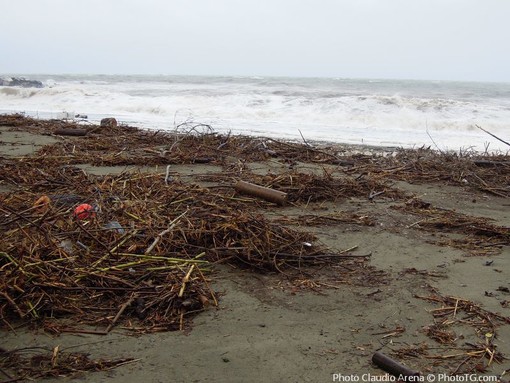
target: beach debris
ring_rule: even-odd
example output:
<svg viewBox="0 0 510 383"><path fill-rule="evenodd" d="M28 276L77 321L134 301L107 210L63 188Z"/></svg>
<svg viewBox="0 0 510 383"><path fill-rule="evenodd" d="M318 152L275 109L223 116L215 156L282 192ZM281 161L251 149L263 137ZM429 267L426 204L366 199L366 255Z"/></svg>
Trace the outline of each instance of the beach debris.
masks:
<svg viewBox="0 0 510 383"><path fill-rule="evenodd" d="M79 220L84 220L94 218L96 213L94 207L89 204L85 203L79 205L74 209L73 216Z"/></svg>
<svg viewBox="0 0 510 383"><path fill-rule="evenodd" d="M171 182L173 181L173 177L170 174L171 165L167 165L166 170L164 181L166 186L167 185Z"/></svg>
<svg viewBox="0 0 510 383"><path fill-rule="evenodd" d="M274 221L283 224L288 224L310 226L317 226L336 225L344 223L365 226L375 226L374 218L367 215L360 215L350 212L340 212L342 211L331 214L316 215L312 214L292 216L293 217L287 216L278 218Z"/></svg>
<svg viewBox="0 0 510 383"><path fill-rule="evenodd" d="M88 139L74 143L75 147L62 142L42 148L38 153L42 156L61 156L68 164L85 162L94 165L114 166L119 165L159 165L196 163L196 158L210 158L213 162L230 155L251 162L273 158L259 147L264 147L276 153L279 158L302 162L337 165L339 160L354 163L351 167L340 169L344 177L296 175L289 172L285 179L272 184L276 177L266 176L243 178L244 181L262 185L270 185L274 189L289 193L289 202L295 202L294 196L299 191L298 199L312 202L326 195L317 193L317 187L330 188L327 195L347 196L358 195L362 187L365 198L372 191L384 191L384 199L400 199L403 193L393 186L395 180L418 184L426 182L460 185L471 190L502 197L510 197L510 169L508 156L499 155L489 156L465 154L438 153L430 149L396 150L392 156L386 156L375 151L371 155L351 152L338 157L339 147L324 147L319 150L301 144L277 141L273 139L232 136L227 137L216 133L190 134L155 132L121 126L101 130L101 135L90 135L94 131L102 128L90 128ZM33 119L20 115L0 116L0 125L21 126L35 132L53 132L55 127L84 128L73 121L49 121ZM161 137L159 141L170 140L172 150L154 150L154 137L156 133ZM476 164L489 159L492 165L483 167ZM241 176L238 174L225 174L224 177ZM282 183L287 183L286 190L282 189ZM293 182L299 177L299 182Z"/></svg>
<svg viewBox="0 0 510 383"><path fill-rule="evenodd" d="M53 203L57 206L61 206L72 207L72 206L80 203L83 199L82 197L76 194L50 194L49 197L50 198L52 203Z"/></svg>
<svg viewBox="0 0 510 383"><path fill-rule="evenodd" d="M161 174L125 173L95 177L69 165L59 166L62 156L48 161L28 157L7 162L0 169L0 177L24 188L16 193L0 194L0 228L5 234L0 245L0 326L8 328L19 323L36 323L48 332L56 334L64 332L103 334L114 326L137 333L183 330L190 327L192 318L201 311L218 304L218 294L211 289L206 273L218 262L261 272L299 272L303 268L330 265L346 265L341 274L341 284L369 273L369 279L375 275L366 258L348 258L345 252L339 253L322 245L313 234L292 229L272 221L257 212L257 203L235 197L236 191L229 187L210 189L182 182L177 178L167 186L161 181ZM47 213L34 211L32 202L50 187L54 197L82 198L79 206L54 202ZM74 213L75 220L66 218L81 205L86 205ZM103 214L97 214L91 203L82 202L91 200ZM91 325L100 329L82 329L82 325Z"/></svg>
<svg viewBox="0 0 510 383"><path fill-rule="evenodd" d="M71 255L73 252L74 247L72 241L69 239L65 239L59 243L59 247L63 249L67 254Z"/></svg>
<svg viewBox="0 0 510 383"><path fill-rule="evenodd" d="M101 119L100 124L101 127L114 128L118 127L118 123L116 119L111 117L108 118L105 118Z"/></svg>
<svg viewBox="0 0 510 383"><path fill-rule="evenodd" d="M52 348L44 347L26 347L9 350L0 349L0 372L8 378L5 382L32 381L45 378L72 377L84 372L106 371L128 364L137 362L139 360L132 358L104 359L105 358L91 359L87 353L79 352L70 352L57 346Z"/></svg>
<svg viewBox="0 0 510 383"><path fill-rule="evenodd" d="M44 195L40 197L34 202L33 207L39 212L45 212L49 209L51 201L50 197L46 196L48 195Z"/></svg>
<svg viewBox="0 0 510 383"><path fill-rule="evenodd" d="M426 296L416 295L414 297L438 304L441 306L428 311L432 313L434 321L431 325L425 326L423 330L429 338L433 340L443 347L431 347L430 350L440 350L433 354L429 352L428 347L422 348L420 354L427 359L435 361L434 365L447 364L450 368L452 364L457 363L456 367L451 368L450 375L477 372L484 372L494 363L501 363L507 358L497 349L497 345L494 341L498 338L498 326L510 324L510 317L486 310L476 303L460 297L442 295L432 286L427 287L433 294ZM466 326L471 326L474 330L472 336L474 340L469 339L469 335L466 331ZM457 335L454 331L455 326L459 326L461 334ZM401 356L408 353L400 349L397 354ZM462 348L456 344L462 339ZM494 294L486 292L487 297Z"/></svg>
<svg viewBox="0 0 510 383"><path fill-rule="evenodd" d="M88 132L88 130L87 129L79 128L59 128L54 131L55 136L56 135L67 136L86 136Z"/></svg>
<svg viewBox="0 0 510 383"><path fill-rule="evenodd" d="M104 225L105 230L106 229L112 229L117 231L118 233L123 234L125 233L125 229L122 226L118 221L111 221Z"/></svg>
<svg viewBox="0 0 510 383"><path fill-rule="evenodd" d="M415 381L415 379L408 379L414 377L419 377L420 373L409 368L405 366L391 358L378 351L373 354L372 358L372 362L377 366L389 373L393 375L402 381Z"/></svg>
<svg viewBox="0 0 510 383"><path fill-rule="evenodd" d="M384 193L386 191L382 190L384 191L370 191L370 193L368 197L369 200L372 201L374 200L374 198Z"/></svg>
<svg viewBox="0 0 510 383"><path fill-rule="evenodd" d="M241 193L247 194L253 196L263 199L267 201L275 203L279 205L284 205L287 199L287 193L286 193L269 188L243 181L239 181L234 185L235 189Z"/></svg>
<svg viewBox="0 0 510 383"><path fill-rule="evenodd" d="M462 298L451 296L443 296L438 293L437 290L431 288L434 293L428 296L424 296L416 295L417 298L436 303L440 303L442 307L432 311L435 318L444 318L450 315L455 319L463 311L469 319L463 320L462 323L469 323L482 326L486 328L490 328L493 333L498 324L510 324L510 317L488 311L480 307L480 305Z"/></svg>
<svg viewBox="0 0 510 383"><path fill-rule="evenodd" d="M394 206L390 208L415 215L419 215L422 219L407 227L416 230L427 231L433 233L440 231L444 234L449 233L459 234L463 237L457 238L445 235L432 241L438 245L457 248L466 251L468 255L485 256L491 256L501 253L503 246L510 246L510 228L508 227L495 224L493 219L482 217L477 217L463 214L455 210L440 208L436 208L425 202L417 198L413 198L404 205ZM492 265L489 262L487 266Z"/></svg>
<svg viewBox="0 0 510 383"><path fill-rule="evenodd" d="M73 111L65 111L65 110L57 114L57 119L62 120L63 120L66 122L73 119L76 113Z"/></svg>
<svg viewBox="0 0 510 383"><path fill-rule="evenodd" d="M67 139L42 147L37 155L3 160L0 169L0 180L17 191L0 193L0 229L4 233L0 248L0 327L7 329L28 323L53 334L68 332L104 335L115 328L136 333L190 329L193 316L211 306L217 306L221 296L210 288L215 275L209 272L218 263L261 272L283 273L304 288L316 289L321 284L312 270L331 267L339 272L334 278L335 283L380 287L382 272L369 266L365 255L355 256L326 248L307 228L313 225L378 225L381 215L358 211L324 213L329 202L351 197L363 201L373 192L385 191L378 198L394 202L399 214L415 222L407 227L419 230L436 244L461 248L483 255L493 255L510 242L508 229L491 220L458 213L411 196L394 182L452 184L472 193L479 199L510 196L510 170L508 156L492 156L490 166L478 166L485 157L452 155L425 150L397 150L394 156L345 153L337 148L316 148L271 139L225 136L211 132L173 135L118 125L80 140ZM442 348L437 354L427 353L425 346L411 347L394 357L404 359L401 355L433 361L434 365L458 363L461 372L482 366L478 359L497 362L504 358L491 341L496 338L496 325L507 323L504 318L466 306L462 298L451 299L433 310L435 322L422 330ZM239 198L231 180L240 180L286 194L294 212L288 217L269 214L263 198ZM73 121L46 121L11 115L0 117L0 125L37 134L50 134L58 127L75 128L84 127ZM209 158L224 169L222 173L193 175L198 184L184 182L185 174L165 172L166 165L197 163L196 158ZM154 173L127 172L107 176L88 174L76 165L84 163L105 166L149 165L162 166ZM265 161L286 163L290 161L313 163L318 172L304 173L301 166L276 174L261 174L250 169L250 162ZM466 334L447 327L454 323L476 327L477 335L495 334L480 341L451 346ZM74 208L84 201L92 201L100 213L92 220L71 219ZM49 208L38 210L32 203L51 190ZM415 274L432 277L440 274L414 269ZM297 214L300 206L312 207L305 214ZM338 163L346 160L350 168L339 168ZM213 187L203 187L202 181L215 183ZM319 205L323 211L313 216Z"/></svg>

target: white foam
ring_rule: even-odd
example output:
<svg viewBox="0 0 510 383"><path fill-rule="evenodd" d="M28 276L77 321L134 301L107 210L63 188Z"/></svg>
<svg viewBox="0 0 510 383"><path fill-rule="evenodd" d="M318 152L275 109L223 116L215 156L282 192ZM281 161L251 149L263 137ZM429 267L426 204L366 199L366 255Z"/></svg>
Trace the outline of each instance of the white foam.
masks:
<svg viewBox="0 0 510 383"><path fill-rule="evenodd" d="M56 76L45 81L46 87L40 89L0 87L0 111L18 111L42 117L59 118L64 114L71 117L76 113L86 115L93 121L111 115L124 122L149 128L172 129L176 124L190 119L210 125L217 131L300 139L302 133L307 139L350 143L408 147L436 145L442 149L472 148L484 151L487 142L493 150L507 150L509 147L474 127L478 125L504 139L509 139L508 124L510 120L510 85L501 94L488 94L486 85L479 95L473 85L468 96L459 96L453 83L439 91L430 91L432 84L393 84L377 81L356 82L352 80L297 81L292 79L230 78L180 78L78 77L61 79Z"/></svg>

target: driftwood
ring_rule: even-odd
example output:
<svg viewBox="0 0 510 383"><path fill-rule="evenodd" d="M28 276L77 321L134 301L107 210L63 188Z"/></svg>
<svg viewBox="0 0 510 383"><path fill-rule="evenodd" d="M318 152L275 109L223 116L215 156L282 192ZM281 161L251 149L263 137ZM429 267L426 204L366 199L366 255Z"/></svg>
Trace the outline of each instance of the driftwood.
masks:
<svg viewBox="0 0 510 383"><path fill-rule="evenodd" d="M420 376L420 373L409 368L401 364L387 356L379 352L375 352L372 357L372 362L385 371L395 376L399 379L406 381L406 378Z"/></svg>
<svg viewBox="0 0 510 383"><path fill-rule="evenodd" d="M287 197L287 193L286 193L272 189L258 185L243 181L238 181L235 187L236 190L242 193L258 197L271 202L281 205L285 204Z"/></svg>
<svg viewBox="0 0 510 383"><path fill-rule="evenodd" d="M74 128L59 128L54 131L55 136L56 135L69 136L85 136L87 135L87 131L86 129Z"/></svg>

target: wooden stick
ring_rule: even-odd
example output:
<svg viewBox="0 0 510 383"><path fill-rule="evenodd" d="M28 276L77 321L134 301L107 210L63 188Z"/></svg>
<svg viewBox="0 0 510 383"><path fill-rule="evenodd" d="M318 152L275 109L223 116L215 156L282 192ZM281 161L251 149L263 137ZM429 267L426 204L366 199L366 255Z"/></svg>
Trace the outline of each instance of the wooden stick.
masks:
<svg viewBox="0 0 510 383"><path fill-rule="evenodd" d="M22 318L25 316L25 315L20 308L10 296L2 291L0 291L0 295L2 295L14 308L18 313L21 319Z"/></svg>
<svg viewBox="0 0 510 383"><path fill-rule="evenodd" d="M122 305L114 318L107 328L106 327L105 333L109 333L126 308L130 306L135 298L135 296L131 296L129 300Z"/></svg>
<svg viewBox="0 0 510 383"><path fill-rule="evenodd" d="M107 335L107 332L105 331L88 330L84 329L65 328L58 330L62 333L75 333L80 334L99 335Z"/></svg>

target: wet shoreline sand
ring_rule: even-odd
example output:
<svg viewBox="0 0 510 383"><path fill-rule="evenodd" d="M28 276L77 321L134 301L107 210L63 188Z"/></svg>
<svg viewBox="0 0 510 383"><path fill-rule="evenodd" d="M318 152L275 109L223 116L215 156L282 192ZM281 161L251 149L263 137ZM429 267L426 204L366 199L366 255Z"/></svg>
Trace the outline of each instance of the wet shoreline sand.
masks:
<svg viewBox="0 0 510 383"><path fill-rule="evenodd" d="M210 190L232 190L232 179L242 179L287 191L292 201L283 207L236 194L233 198L246 199L246 209L253 209L275 224L316 235L317 242L334 251L364 258L360 265L330 264L283 270L257 271L229 261L216 265L208 278L219 299L219 307L211 306L193 318L186 330L136 335L121 329L126 323L103 336L64 333L57 336L31 329L2 330L4 349L34 346L72 348L96 358L134 358L138 361L107 371L79 375L82 381L105 382L274 381L330 382L334 374L385 374L369 361L377 349L423 374L476 371L484 366L488 375L501 375L510 365L507 360L489 362L481 344L510 357L510 329L504 320L498 322L493 313L509 319L509 251L510 201L508 156L461 158L424 150L369 153L347 147L308 146L303 143L281 143L260 138L238 141L248 149L200 146L180 148L179 156L174 157L177 140L162 140L153 132L131 147L113 136L139 135L135 129L122 128L112 136L106 128L81 137L58 136L52 133L65 122L39 124L18 118L16 125L5 120L0 129L2 167L15 167L36 155L59 157L61 166L76 168L92 177L129 173L154 175L154 182L163 183L169 174L176 181ZM22 189L35 197L42 190L30 191L33 185L16 184L10 177L1 177L0 190L3 202ZM466 361L468 352L475 352L479 358ZM61 378L54 381L71 381L75 378ZM101 144L111 141L110 149ZM338 189L349 184L351 189ZM305 183L309 190L299 188Z"/></svg>

